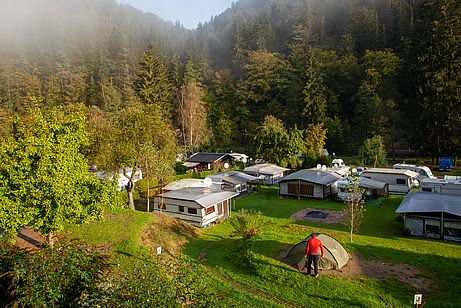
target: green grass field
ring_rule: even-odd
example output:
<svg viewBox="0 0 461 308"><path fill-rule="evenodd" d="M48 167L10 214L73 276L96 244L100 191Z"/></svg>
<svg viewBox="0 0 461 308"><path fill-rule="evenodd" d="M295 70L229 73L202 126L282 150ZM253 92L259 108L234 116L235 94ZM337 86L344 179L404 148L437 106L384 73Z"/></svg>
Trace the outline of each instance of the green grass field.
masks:
<svg viewBox="0 0 461 308"><path fill-rule="evenodd" d="M341 209L343 204L333 201L299 200L281 198L277 197L277 189L267 188L260 192L240 198L236 202L236 210L240 208L261 211L268 220L267 226L255 244L257 273L248 272L234 265L230 258L237 239L230 237L233 228L226 222L205 230L202 236L188 243L184 251L193 258L206 255L208 267L219 272L226 281L235 281L244 291L246 287L249 294L255 294L255 290L262 292L262 296L268 298L273 297L275 305L321 307L351 307L355 306L368 307L406 307L411 306L414 293L418 291L392 279L381 280L364 277L344 278L329 276L316 279L301 274L279 260L282 252L314 231L328 234L339 240L350 253L356 253L365 258L371 258L393 263L405 263L421 269L422 275L432 281L429 294L424 294L427 307L442 307L457 306L461 299L458 289L461 279L461 270L458 265L461 260L461 250L459 245L415 238L399 237L393 235L401 224L393 213L403 197L393 196L383 201L383 206L379 206L379 201L367 203L364 223L351 245L345 226L295 221L287 218L293 213L304 208Z"/></svg>
<svg viewBox="0 0 461 308"><path fill-rule="evenodd" d="M392 279L379 280L362 276L346 278L323 276L317 279L301 274L280 260L290 246L303 239L313 231L327 234L339 240L350 254L358 254L362 257L392 263L404 263L420 269L422 276L432 282L428 292L423 293L427 307L456 307L461 300L459 289L461 282L461 247L457 244L407 237L401 237L394 235L401 225L393 213L403 197L398 196L367 202L365 219L358 233L354 235L354 243L349 243L349 235L345 226L290 220L290 215L304 207L339 210L344 206L340 202L330 201L302 200L279 198L276 188L264 188L259 192L236 199L233 211L243 208L262 212L267 222L262 234L255 242L254 249L256 256L256 272L250 272L234 264L231 256L239 239L231 236L233 230L229 223L225 222L203 230L185 226L156 214L123 210L108 211L104 220L91 223L82 227L68 226L65 231L66 235L100 247L112 256L115 267L122 271L129 271L136 262L152 262L153 255L142 239L150 232L153 248L157 245L180 248L188 256L200 262L210 290L220 298L220 306L239 307L384 307L411 307L414 293L418 291L405 284Z"/></svg>

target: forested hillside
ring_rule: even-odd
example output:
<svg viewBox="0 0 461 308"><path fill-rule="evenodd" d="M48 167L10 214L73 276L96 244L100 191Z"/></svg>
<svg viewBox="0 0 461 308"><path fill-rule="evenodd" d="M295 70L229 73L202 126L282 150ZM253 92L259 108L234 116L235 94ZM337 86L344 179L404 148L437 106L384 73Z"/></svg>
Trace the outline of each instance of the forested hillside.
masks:
<svg viewBox="0 0 461 308"><path fill-rule="evenodd" d="M355 155L365 139L381 135L388 150L412 148L425 155L456 155L461 148L461 81L461 3L455 0L239 0L229 9L192 31L127 6L118 5L114 0L42 1L8 1L0 13L3 34L0 38L0 98L3 135L9 134L12 115L24 113L28 106L38 103L29 97L36 97L43 108L80 102L92 107L90 118L106 119L108 123L131 113L134 105L157 106L178 137L178 142L189 152L201 149L220 151L245 151L253 155L263 156L268 150L263 139L281 139L274 147L282 148L283 156L290 157L314 151L319 147L312 140L325 140L327 149L340 155ZM101 132L101 127L93 125L91 129ZM99 153L91 153L91 157L98 157Z"/></svg>

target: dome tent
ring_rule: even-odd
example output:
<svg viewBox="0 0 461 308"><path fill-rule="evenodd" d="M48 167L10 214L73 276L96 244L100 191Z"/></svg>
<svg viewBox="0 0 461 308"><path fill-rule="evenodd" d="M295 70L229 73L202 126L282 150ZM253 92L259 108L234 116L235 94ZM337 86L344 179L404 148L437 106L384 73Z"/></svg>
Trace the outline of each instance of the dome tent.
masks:
<svg viewBox="0 0 461 308"><path fill-rule="evenodd" d="M327 235L323 234L318 234L317 238L321 241L324 248L324 257L319 259L319 269L339 269L345 265L349 261L349 256L347 252L344 248L338 241L331 237ZM304 240L297 244L293 246L286 256L287 262L297 267L301 270L304 266L305 262L305 250L307 242L311 237L311 235Z"/></svg>

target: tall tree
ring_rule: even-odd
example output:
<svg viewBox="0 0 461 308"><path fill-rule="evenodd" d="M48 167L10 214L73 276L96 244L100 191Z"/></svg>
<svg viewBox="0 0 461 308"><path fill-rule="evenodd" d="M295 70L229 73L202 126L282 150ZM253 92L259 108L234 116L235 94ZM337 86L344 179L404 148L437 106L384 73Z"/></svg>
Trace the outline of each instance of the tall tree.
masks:
<svg viewBox="0 0 461 308"><path fill-rule="evenodd" d="M153 44L151 44L143 54L138 66L137 78L135 82L135 88L138 96L141 102L147 104L158 104L167 114L171 114L172 108L172 86L169 80L166 67L159 55Z"/></svg>
<svg viewBox="0 0 461 308"><path fill-rule="evenodd" d="M104 113L99 110L93 110L94 120L90 120L93 144L89 149L89 155L94 163L102 170L110 172L117 172L121 170L129 180L127 190L130 208L135 209L133 195L133 190L135 186L134 178L137 171L141 170L147 172L149 177L160 179L165 179L175 163L176 153L176 137L172 125L165 119L163 111L157 105L135 104L112 113ZM127 166L132 170L130 175L127 171ZM103 144L99 144L102 139Z"/></svg>
<svg viewBox="0 0 461 308"><path fill-rule="evenodd" d="M177 113L178 111L178 119L181 130L183 144L186 149L194 152L207 142L209 138L210 132L207 126L207 113L203 99L204 94L202 88L197 83L193 82L182 86L179 92Z"/></svg>
<svg viewBox="0 0 461 308"><path fill-rule="evenodd" d="M433 0L425 3L418 21L420 35L416 43L417 49L421 51L417 61L418 70L420 78L419 83L419 92L421 112L420 120L422 131L420 135L427 152L437 155L455 155L461 151L461 68L461 2L454 0Z"/></svg>
<svg viewBox="0 0 461 308"><path fill-rule="evenodd" d="M61 109L53 109L46 113L38 109L32 109L27 119L16 118L14 122L14 133L0 143L0 183L0 224L11 235L16 235L19 227L26 225L45 234L50 241L53 233L63 229L65 223L73 223L82 224L98 218L102 217L103 207L112 202L111 191L115 192L115 187L101 181L95 176L88 173L88 162L82 153L82 147L87 143L87 134L85 130L85 118L83 113L75 110L71 113L66 113Z"/></svg>
<svg viewBox="0 0 461 308"><path fill-rule="evenodd" d="M359 150L359 157L362 163L368 165L375 167L386 167L386 153L384 145L383 138L379 135L377 135L365 140L362 146Z"/></svg>

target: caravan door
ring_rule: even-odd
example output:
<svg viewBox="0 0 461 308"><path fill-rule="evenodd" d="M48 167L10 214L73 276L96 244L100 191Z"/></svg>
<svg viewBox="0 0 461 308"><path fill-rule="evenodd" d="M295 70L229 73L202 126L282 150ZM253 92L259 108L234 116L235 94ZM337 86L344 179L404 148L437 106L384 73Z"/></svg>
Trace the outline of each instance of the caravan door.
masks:
<svg viewBox="0 0 461 308"><path fill-rule="evenodd" d="M441 193L442 191L441 186L439 185L435 185L434 188L434 193Z"/></svg>

